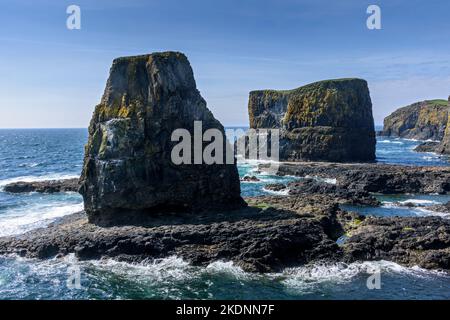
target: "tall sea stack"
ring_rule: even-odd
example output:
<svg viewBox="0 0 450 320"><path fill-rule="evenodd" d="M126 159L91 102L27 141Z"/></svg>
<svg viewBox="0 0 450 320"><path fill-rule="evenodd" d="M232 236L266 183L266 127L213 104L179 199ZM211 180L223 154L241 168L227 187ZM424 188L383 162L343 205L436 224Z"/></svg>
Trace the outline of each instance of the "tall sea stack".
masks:
<svg viewBox="0 0 450 320"><path fill-rule="evenodd" d="M371 101L367 81L360 79L338 79L317 82L289 91L283 91L267 90L250 92L249 103L249 111L250 127L255 129L268 128L280 128L280 161L308 161L363 162L375 160L375 147L376 143Z"/></svg>
<svg viewBox="0 0 450 320"><path fill-rule="evenodd" d="M171 136L175 129L186 129L194 138L194 121L201 121L203 132L214 127L224 133L224 128L208 109L205 101L196 88L193 72L186 56L177 52L166 52L114 59L101 103L96 106L89 128L89 140L85 150L84 166L80 182L80 192L83 196L86 210L90 222L101 224L125 223L137 216L146 217L155 213L186 211L227 210L242 207L244 203L240 195L240 185L236 164L226 164L224 155L224 164L185 164L177 165L172 162L171 151L178 141L172 142ZM224 148L228 147L225 139Z"/></svg>

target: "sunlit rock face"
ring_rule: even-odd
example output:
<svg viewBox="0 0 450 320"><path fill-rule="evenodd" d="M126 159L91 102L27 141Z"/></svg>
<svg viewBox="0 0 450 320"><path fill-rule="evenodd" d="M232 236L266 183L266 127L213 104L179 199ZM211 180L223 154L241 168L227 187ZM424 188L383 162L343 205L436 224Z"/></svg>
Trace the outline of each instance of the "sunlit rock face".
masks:
<svg viewBox="0 0 450 320"><path fill-rule="evenodd" d="M444 154L450 154L450 113L448 119L448 120L444 136L441 143L438 147L436 151L436 152ZM448 108L450 108L450 97L449 95L448 102Z"/></svg>
<svg viewBox="0 0 450 320"><path fill-rule="evenodd" d="M375 157L375 135L371 101L367 81L360 79L339 79L316 82L293 90L286 91L264 90L251 92L249 99L249 111L250 127L255 129L268 128L280 128L280 160L291 161L329 161L342 162L373 161Z"/></svg>
<svg viewBox="0 0 450 320"><path fill-rule="evenodd" d="M174 164L171 157L172 148L180 142L171 140L173 131L180 128L185 129L194 137L194 121L201 121L202 132L214 128L223 133L224 128L208 109L196 86L192 69L185 55L177 52L165 52L139 56L114 59L101 103L96 106L89 128L89 139L85 152L84 165L80 183L80 192L83 196L90 222L101 224L111 224L127 222L136 216L148 216L156 213L232 209L241 207L244 203L240 195L239 178L235 162L226 165L225 152L222 164ZM228 146L225 138L223 144L225 150Z"/></svg>
<svg viewBox="0 0 450 320"><path fill-rule="evenodd" d="M385 118L383 130L380 135L387 136L400 137L404 138L422 140L442 140L444 135L448 119L448 106L446 100L428 100L415 103L397 110Z"/></svg>

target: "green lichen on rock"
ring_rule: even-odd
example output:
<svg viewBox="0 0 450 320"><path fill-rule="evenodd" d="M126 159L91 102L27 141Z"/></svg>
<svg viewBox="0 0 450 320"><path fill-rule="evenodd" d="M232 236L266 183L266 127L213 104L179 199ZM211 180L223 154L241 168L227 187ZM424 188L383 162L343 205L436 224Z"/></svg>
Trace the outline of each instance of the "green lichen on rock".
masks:
<svg viewBox="0 0 450 320"><path fill-rule="evenodd" d="M392 136L412 139L425 140L429 139L441 141L444 136L448 118L448 106L446 100L436 99L417 102L408 106L400 108L384 119L384 128L380 135L388 136Z"/></svg>
<svg viewBox="0 0 450 320"><path fill-rule="evenodd" d="M440 144L436 149L435 152L443 154L450 154L450 111L447 118L447 120L446 127L444 135ZM448 99L448 104L447 109L449 109L450 107L450 95Z"/></svg>
<svg viewBox="0 0 450 320"><path fill-rule="evenodd" d="M255 129L266 128L281 128L280 143L280 160L287 160L360 161L371 161L375 159L375 138L371 99L366 81L361 79L347 78L320 81L292 90L277 91L273 90L250 91L249 104L249 111L250 127Z"/></svg>
<svg viewBox="0 0 450 320"><path fill-rule="evenodd" d="M185 129L193 136L194 121L201 121L203 131L214 128L224 133L224 128L208 109L196 86L192 69L185 55L177 52L165 52L139 56L114 59L101 103L96 106L89 128L89 139L85 151L84 165L80 183L80 192L83 196L86 210L91 222L102 224L116 224L129 222L132 217L145 216L167 212L194 212L210 210L211 212L239 208L245 204L240 196L240 186L236 163L226 164L225 157L222 163L194 165L188 164L175 165L172 161L171 152L178 141L172 141L171 136L175 129ZM230 147L224 142L224 148Z"/></svg>

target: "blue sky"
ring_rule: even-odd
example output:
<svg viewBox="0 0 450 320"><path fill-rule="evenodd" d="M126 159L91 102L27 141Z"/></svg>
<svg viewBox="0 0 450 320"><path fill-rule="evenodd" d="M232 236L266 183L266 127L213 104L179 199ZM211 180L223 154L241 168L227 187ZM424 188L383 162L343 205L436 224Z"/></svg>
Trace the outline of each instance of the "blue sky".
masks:
<svg viewBox="0 0 450 320"><path fill-rule="evenodd" d="M450 94L450 3L446 0L423 1L407 0L370 1L362 0L188 0L122 0L71 1L55 0L0 0L0 7L0 124L0 128L45 127L87 127L92 111L102 95L112 58L168 50L184 51L191 62L199 89L216 117L226 125L248 125L247 106L248 92L257 89L290 89L319 80L344 77L360 77L368 80L372 98L375 121L378 125L385 116L397 108L419 100L439 98L447 98ZM66 7L72 4L80 5L82 14L82 30L67 30L66 25ZM367 8L371 4L380 5L382 12L382 30L368 30L366 26Z"/></svg>

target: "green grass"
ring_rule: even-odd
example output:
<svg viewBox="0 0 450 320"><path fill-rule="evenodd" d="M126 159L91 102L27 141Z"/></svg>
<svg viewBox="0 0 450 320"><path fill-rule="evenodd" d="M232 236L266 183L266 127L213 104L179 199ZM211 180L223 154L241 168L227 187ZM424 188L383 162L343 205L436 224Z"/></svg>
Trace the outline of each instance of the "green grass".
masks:
<svg viewBox="0 0 450 320"><path fill-rule="evenodd" d="M436 99L432 100L426 100L426 102L433 105L442 106L448 106L448 101L443 99Z"/></svg>

